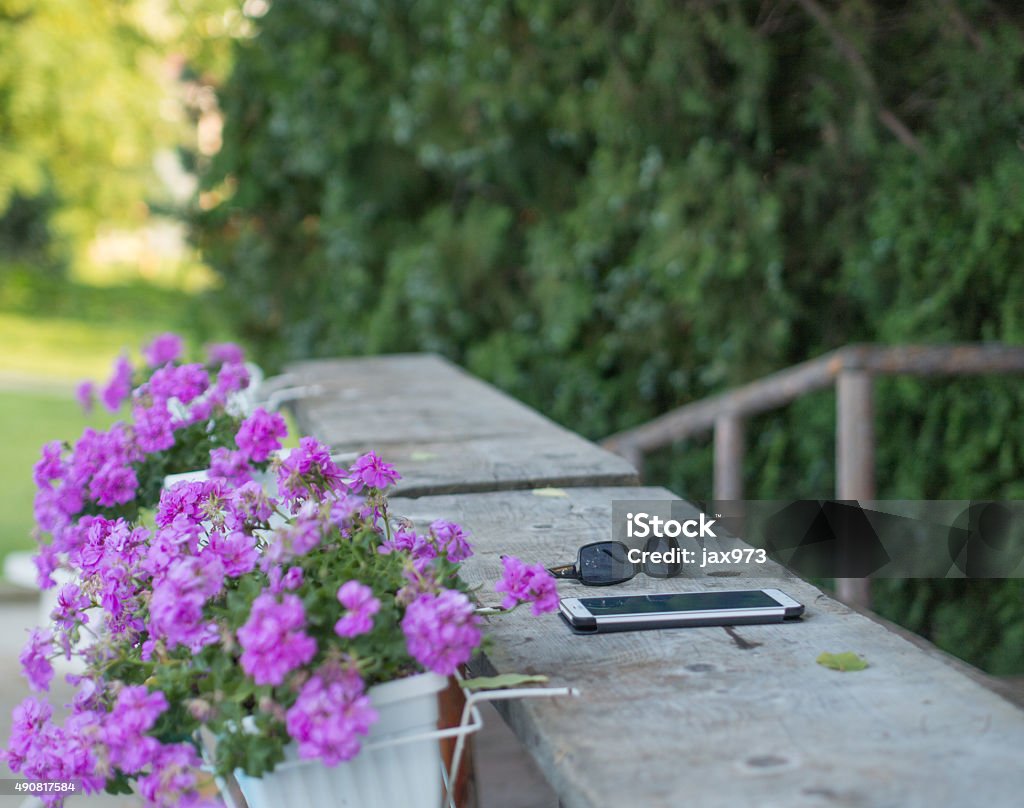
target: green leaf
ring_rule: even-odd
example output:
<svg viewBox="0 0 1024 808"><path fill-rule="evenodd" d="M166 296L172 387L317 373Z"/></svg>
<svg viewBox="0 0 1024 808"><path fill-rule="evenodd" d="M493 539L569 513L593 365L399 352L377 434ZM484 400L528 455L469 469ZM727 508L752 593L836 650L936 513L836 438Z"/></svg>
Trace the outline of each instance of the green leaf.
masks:
<svg viewBox="0 0 1024 808"><path fill-rule="evenodd" d="M827 668L843 672L852 671L859 671L868 667L868 663L863 658L852 652L832 653L824 652L816 659L817 663Z"/></svg>
<svg viewBox="0 0 1024 808"><path fill-rule="evenodd" d="M105 784L105 791L111 795L132 794L133 790L128 778L125 774L117 770L115 775L109 777Z"/></svg>
<svg viewBox="0 0 1024 808"><path fill-rule="evenodd" d="M465 689L471 692L512 688L527 684L540 684L548 682L548 677L541 675L511 674L503 674L498 676L488 677L480 677L464 680L460 685Z"/></svg>

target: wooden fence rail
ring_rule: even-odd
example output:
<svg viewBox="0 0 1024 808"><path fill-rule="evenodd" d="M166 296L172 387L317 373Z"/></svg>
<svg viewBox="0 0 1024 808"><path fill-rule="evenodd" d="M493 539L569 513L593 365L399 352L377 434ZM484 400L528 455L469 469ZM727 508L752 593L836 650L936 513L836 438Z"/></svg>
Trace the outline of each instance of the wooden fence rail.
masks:
<svg viewBox="0 0 1024 808"><path fill-rule="evenodd" d="M807 394L834 386L837 394L836 451L836 498L862 501L876 499L873 377L882 375L953 376L1024 373L1024 346L985 343L965 344L887 346L867 344L850 345L737 388L675 409L645 424L607 437L601 444L630 461L642 477L645 454L713 429L714 433L713 499L739 499L743 498L744 421L751 416L781 407ZM840 599L862 606L870 605L870 588L867 579L841 579L836 583Z"/></svg>

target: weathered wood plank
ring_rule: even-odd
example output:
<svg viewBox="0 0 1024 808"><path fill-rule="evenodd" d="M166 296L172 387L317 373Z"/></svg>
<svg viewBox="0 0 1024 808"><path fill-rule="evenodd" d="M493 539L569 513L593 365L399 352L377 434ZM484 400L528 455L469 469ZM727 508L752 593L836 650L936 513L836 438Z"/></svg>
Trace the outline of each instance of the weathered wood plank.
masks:
<svg viewBox="0 0 1024 808"><path fill-rule="evenodd" d="M295 402L292 406L302 431L327 442L335 453L353 455L373 449L397 466L404 478L396 490L407 497L456 492L510 490L548 486L629 485L637 483L636 471L628 462L565 429L438 356L419 354L302 362L288 367L297 384L319 386L320 392Z"/></svg>
<svg viewBox="0 0 1024 808"><path fill-rule="evenodd" d="M799 624L665 630L584 637L572 636L555 614L534 618L525 609L489 621L494 643L482 665L484 671L540 673L583 690L582 698L508 704L506 716L568 808L704 806L942 806L1019 805L1024 782L1020 751L1024 743L1024 713L945 662L940 653L928 653L797 579L679 578L661 581L641 575L625 585L595 590L564 581L559 584L562 596L777 586L807 605L807 617ZM526 491L396 500L392 508L422 524L441 516L459 521L474 533L477 553L463 568L468 583L482 585L485 602L501 572L500 555L511 552L530 562L559 563L573 559L578 545L611 536L611 502L624 499L672 499L671 492L653 488L576 489L553 498ZM821 652L855 651L870 661L868 670L844 674L824 669L814 661Z"/></svg>

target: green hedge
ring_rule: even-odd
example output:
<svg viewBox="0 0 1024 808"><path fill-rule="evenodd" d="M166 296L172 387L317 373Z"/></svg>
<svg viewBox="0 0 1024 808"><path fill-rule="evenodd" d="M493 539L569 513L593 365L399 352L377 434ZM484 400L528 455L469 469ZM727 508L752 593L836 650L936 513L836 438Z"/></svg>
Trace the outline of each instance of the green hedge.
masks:
<svg viewBox="0 0 1024 808"><path fill-rule="evenodd" d="M718 2L714 3L451 0L295 0L272 4L255 37L239 45L233 74L219 93L226 120L223 150L205 171L203 186L219 203L196 218L196 238L226 283L222 305L237 327L271 366L292 357L409 350L439 351L582 433L597 437L851 341L1024 340L1024 97L1021 92L1024 9L1011 2ZM892 498L1024 497L1021 385L1016 379L934 383L898 379L880 387L879 493ZM759 497L828 496L832 491L833 401L824 393L753 424L747 491ZM659 459L662 478L696 499L709 493L707 449L683 447ZM1003 669L1024 669L1024 651L1008 656L998 649L970 657Z"/></svg>

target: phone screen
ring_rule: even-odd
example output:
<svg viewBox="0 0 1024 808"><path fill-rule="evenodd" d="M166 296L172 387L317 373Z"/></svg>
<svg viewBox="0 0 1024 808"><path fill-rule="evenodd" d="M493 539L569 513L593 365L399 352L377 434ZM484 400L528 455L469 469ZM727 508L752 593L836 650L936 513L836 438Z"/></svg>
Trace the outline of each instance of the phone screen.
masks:
<svg viewBox="0 0 1024 808"><path fill-rule="evenodd" d="M749 608L782 607L776 600L761 590L681 593L634 596L580 598L580 603L584 606L595 616L676 612L689 612Z"/></svg>

